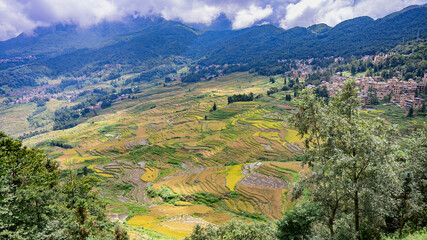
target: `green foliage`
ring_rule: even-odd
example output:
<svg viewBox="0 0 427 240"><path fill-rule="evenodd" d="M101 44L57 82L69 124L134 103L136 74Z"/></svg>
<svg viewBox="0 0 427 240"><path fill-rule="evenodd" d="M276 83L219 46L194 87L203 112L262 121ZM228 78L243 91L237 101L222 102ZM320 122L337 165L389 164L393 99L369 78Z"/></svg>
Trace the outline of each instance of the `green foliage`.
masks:
<svg viewBox="0 0 427 240"><path fill-rule="evenodd" d="M90 113L96 115L96 111L89 108L94 107L99 107L103 109L110 107L114 101L118 100L120 95L124 94L137 93L139 90L139 88L130 88L128 89L124 89L119 93L111 93L106 90L102 89L94 89L90 97L86 100L80 103L70 107L65 107L55 110L54 123L53 129L56 130L65 129L73 127L77 125L81 122L83 117L87 117Z"/></svg>
<svg viewBox="0 0 427 240"><path fill-rule="evenodd" d="M403 153L399 156L400 164L400 168L399 175L400 181L398 186L396 186L398 192L394 197L395 203L393 206L393 211L388 215L387 222L387 231L390 232L398 231L399 235L407 234L415 230L416 231L426 226L426 221L425 214L427 211L427 186L426 188L427 178L426 174L427 170L427 127L425 127L411 136L407 141L406 146L408 146Z"/></svg>
<svg viewBox="0 0 427 240"><path fill-rule="evenodd" d="M156 190L150 187L146 188L146 191L152 199L153 198L159 197L161 198L166 202L171 203L169 204L174 204L181 199L180 195L173 192L173 190L166 186L161 186L163 187L159 190Z"/></svg>
<svg viewBox="0 0 427 240"><path fill-rule="evenodd" d="M114 230L115 237L114 240L126 240L130 239L128 235L127 236L127 231L124 229L123 228L121 225L117 224L116 223Z"/></svg>
<svg viewBox="0 0 427 240"><path fill-rule="evenodd" d="M267 91L267 96L271 96L269 95L276 93L280 91L277 87L272 87L268 90Z"/></svg>
<svg viewBox="0 0 427 240"><path fill-rule="evenodd" d="M414 115L413 116L414 112L414 111L413 107L410 107L408 111L407 117L413 117Z"/></svg>
<svg viewBox="0 0 427 240"><path fill-rule="evenodd" d="M38 150L34 150L23 147L21 142L12 139L0 131L0 238L11 239L31 239L37 234L46 230L45 228L50 221L49 217L52 213L51 207L54 203L53 198L56 196L54 187L58 184L57 180L60 172L56 164L46 158L42 151Z"/></svg>
<svg viewBox="0 0 427 240"><path fill-rule="evenodd" d="M254 100L254 96L252 92L247 95L245 93L243 94L233 94L233 96L230 96L226 99L228 100L228 104L230 104L234 102L245 101L252 101Z"/></svg>
<svg viewBox="0 0 427 240"><path fill-rule="evenodd" d="M217 106L215 101L214 104L212 108L211 107L210 112L213 112L217 110ZM205 118L205 120L206 120L206 119Z"/></svg>
<svg viewBox="0 0 427 240"><path fill-rule="evenodd" d="M199 225L195 226L193 231L189 237L185 238L187 240L220 240L218 239L227 240L273 240L276 238L274 237L275 229L273 224L262 222L244 223L240 221L232 220L215 228L213 225L208 225L207 227L203 227Z"/></svg>
<svg viewBox="0 0 427 240"><path fill-rule="evenodd" d="M288 240L307 239L313 235L312 225L320 219L322 210L320 206L314 203L304 204L295 206L292 210L286 212L285 216L277 222L277 227L278 227L276 235L277 239L282 240Z"/></svg>
<svg viewBox="0 0 427 240"><path fill-rule="evenodd" d="M375 93L371 94L370 93L369 97L372 105L378 105L379 103L379 101Z"/></svg>
<svg viewBox="0 0 427 240"><path fill-rule="evenodd" d="M5 239L85 239L89 238L112 239L111 223L107 220L104 213L105 207L100 200L97 192L92 190L97 183L98 179L69 171L61 182L59 177L61 172L55 163L48 159L41 150L36 150L23 147L21 142L13 139L0 132L0 238Z"/></svg>
<svg viewBox="0 0 427 240"><path fill-rule="evenodd" d="M203 192L195 192L197 193L192 193L194 194L190 195L196 199L191 202L198 204L203 204L209 206L213 206L213 204L221 200L219 197L211 193Z"/></svg>
<svg viewBox="0 0 427 240"><path fill-rule="evenodd" d="M335 232L339 227L334 225L338 222L340 226L348 226L349 231L353 232L355 238L371 239L380 236L386 213L390 213L394 202L393 197L399 192L401 180L398 175L398 165L395 158L400 154L394 138L395 131L381 119L370 119L362 118L357 110L360 106L360 100L353 81L346 81L344 85L342 91L332 98L327 105L313 94L312 90L307 89L303 91L300 99L294 100L298 111L289 118L290 122L298 131L301 136L306 136L305 141L307 160L311 167L313 174L302 179L294 189L297 196L310 189L308 196L322 206L326 217L321 222L330 229L330 237L335 237Z"/></svg>
<svg viewBox="0 0 427 240"><path fill-rule="evenodd" d="M66 149L70 149L74 147L69 144L65 143L64 141L48 140L38 144L37 145L36 147L40 148L42 147L49 146L56 147L54 146L60 147Z"/></svg>

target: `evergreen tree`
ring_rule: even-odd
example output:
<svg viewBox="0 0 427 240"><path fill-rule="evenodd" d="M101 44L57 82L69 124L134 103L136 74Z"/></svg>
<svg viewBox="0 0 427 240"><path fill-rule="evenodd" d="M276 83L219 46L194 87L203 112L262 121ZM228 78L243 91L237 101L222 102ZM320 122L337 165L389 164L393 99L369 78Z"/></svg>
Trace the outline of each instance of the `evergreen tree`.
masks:
<svg viewBox="0 0 427 240"><path fill-rule="evenodd" d="M407 117L413 117L414 110L412 106L411 106L408 111Z"/></svg>

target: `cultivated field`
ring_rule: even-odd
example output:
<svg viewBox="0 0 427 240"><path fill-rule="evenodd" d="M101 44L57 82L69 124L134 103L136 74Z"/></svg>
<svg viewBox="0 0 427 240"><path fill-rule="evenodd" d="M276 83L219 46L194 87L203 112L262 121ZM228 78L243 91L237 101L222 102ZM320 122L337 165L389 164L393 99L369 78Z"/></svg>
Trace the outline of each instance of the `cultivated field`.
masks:
<svg viewBox="0 0 427 240"><path fill-rule="evenodd" d="M285 116L293 110L292 103L284 101L285 91L266 97L266 90L273 86L279 87L284 81L278 81L274 84L269 83L268 78L245 73L236 73L208 81L191 84L172 83L165 87L157 82L144 83L139 87L143 90L132 99L120 101L101 111L95 116L73 128L41 134L25 140L25 144L32 146L42 146L45 141L54 139L68 144L73 148L45 147L51 158L55 158L64 169L88 168L90 173L100 178L99 192L107 204L108 215L112 220L126 222L137 235L156 236L160 238L182 238L190 233L195 224L218 224L231 219L240 219L245 221L274 220L281 218L282 214L292 206L288 192L300 171L307 170L298 162L289 162L302 151L301 140L295 131L287 126ZM265 96L250 102L237 102L227 105L227 96L250 92ZM50 114L65 103L51 101L49 108ZM17 115L15 110L9 110L11 118L26 117ZM210 111L215 101L217 111ZM23 104L22 108L30 108L35 106Z"/></svg>

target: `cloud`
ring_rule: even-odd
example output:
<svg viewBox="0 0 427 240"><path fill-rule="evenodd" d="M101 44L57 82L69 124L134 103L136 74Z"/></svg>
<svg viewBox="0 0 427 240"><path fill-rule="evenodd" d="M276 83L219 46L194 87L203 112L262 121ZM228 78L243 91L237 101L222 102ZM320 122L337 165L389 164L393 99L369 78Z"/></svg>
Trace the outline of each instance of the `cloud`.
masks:
<svg viewBox="0 0 427 240"><path fill-rule="evenodd" d="M8 1L0 1L0 14L1 18L0 25L0 39L5 39L14 36L18 33L26 31L30 31L37 26L42 24L31 20L26 17L19 5L12 1L6 2Z"/></svg>
<svg viewBox="0 0 427 240"><path fill-rule="evenodd" d="M209 25L211 22L221 14L221 8L217 6L210 5L206 3L197 1L188 4L185 2L180 2L173 6L169 7L165 5L160 12L161 16L169 20L172 19L179 19L187 23L201 23Z"/></svg>
<svg viewBox="0 0 427 240"><path fill-rule="evenodd" d="M0 0L0 41L14 37L23 32L29 33L39 26L48 26L61 23L66 24L76 24L82 27L88 27L103 21L115 21L123 19L127 16L143 16L154 15L163 17L169 20L175 20L187 23L195 23L209 25L219 16L223 13L232 23L233 29L240 29L264 22L268 22L279 25L284 28L290 28L296 26L306 26L323 22L333 26L343 20L363 15L366 15L377 18L412 4L426 4L427 0Z"/></svg>
<svg viewBox="0 0 427 240"><path fill-rule="evenodd" d="M334 26L340 22L349 19L361 16L369 16L373 18L383 17L392 12L397 11L409 5L425 3L425 0L400 0L396 1L386 0L362 0L358 1L352 0L302 0L295 3L290 3L286 8L286 14L280 21L280 26L286 29L296 26L301 26L306 27L318 23L325 23L331 26Z"/></svg>
<svg viewBox="0 0 427 240"><path fill-rule="evenodd" d="M237 12L236 16L233 22L232 27L234 29L239 29L251 26L252 25L256 22L265 18L269 16L273 13L273 8L269 5L268 4L265 8L254 6L256 5L251 5L248 9L244 9Z"/></svg>

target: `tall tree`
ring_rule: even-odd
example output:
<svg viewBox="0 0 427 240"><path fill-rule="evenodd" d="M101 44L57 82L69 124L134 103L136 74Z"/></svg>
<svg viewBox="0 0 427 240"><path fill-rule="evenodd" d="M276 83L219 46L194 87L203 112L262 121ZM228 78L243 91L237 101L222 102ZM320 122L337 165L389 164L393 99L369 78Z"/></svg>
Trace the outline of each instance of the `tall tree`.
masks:
<svg viewBox="0 0 427 240"><path fill-rule="evenodd" d="M427 200L427 127L424 127L408 139L407 144L407 148L402 158L399 174L401 180L400 185L395 187L400 190L397 195L394 196L396 200L393 215L394 218L390 224L396 225L391 227L392 230L398 229L399 235L402 235L403 231L407 222L412 222L412 227L422 226L426 224Z"/></svg>
<svg viewBox="0 0 427 240"><path fill-rule="evenodd" d="M61 172L58 168L56 163L49 160L41 150L31 149L23 146L21 141L15 140L0 131L0 239L86 239L90 238L101 239L113 239L114 237L111 224L104 215L105 205L101 201L97 193L92 190L98 181L96 177L86 176L80 176L74 171L67 173L65 179L60 178Z"/></svg>
<svg viewBox="0 0 427 240"><path fill-rule="evenodd" d="M53 210L49 207L54 203L54 188L58 183L59 171L56 164L46 158L42 151L30 149L23 147L21 142L13 139L0 132L0 239L30 239L38 233L43 231L44 228L50 220L48 216L52 214Z"/></svg>
<svg viewBox="0 0 427 240"><path fill-rule="evenodd" d="M354 81L347 81L340 92L326 105L313 94L312 90L304 90L301 99L295 101L298 112L290 117L290 121L302 137L305 137L306 152L309 156L307 160L311 163L312 175L302 180L296 191L307 187L311 190L309 196L314 200L321 203L326 215L326 220L332 238L335 234L334 222L337 217L344 219L350 214L354 218L352 222L348 223L352 232L346 234L353 234L354 238L360 239L368 235L375 236L376 230L380 225L386 212L392 204L389 200L390 194L394 191L393 186L396 182L394 156L396 149L392 136L393 130L386 125L384 121L378 119L372 120L362 118L357 110L360 106L360 101Z"/></svg>

